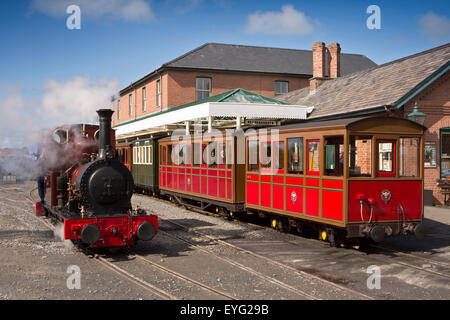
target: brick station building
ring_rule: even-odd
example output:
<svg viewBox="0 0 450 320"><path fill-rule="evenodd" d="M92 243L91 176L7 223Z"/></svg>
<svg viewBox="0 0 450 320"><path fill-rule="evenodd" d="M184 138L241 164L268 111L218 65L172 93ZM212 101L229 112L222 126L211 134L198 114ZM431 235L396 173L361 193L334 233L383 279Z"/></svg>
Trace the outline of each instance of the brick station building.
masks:
<svg viewBox="0 0 450 320"><path fill-rule="evenodd" d="M426 113L426 120L424 124L428 129L425 135L425 204L443 204L444 197L437 186L437 179L450 178L450 43L378 66L350 74L340 76L340 48L338 44L328 44L328 50L331 54L326 58L327 49L322 41L313 44L313 62L314 68L309 87L293 91L276 98L291 104L314 107L313 111L308 117L308 121L331 119L369 115L380 115L400 117L407 117L413 110L416 103L421 113ZM328 65L329 73L325 73Z"/></svg>
<svg viewBox="0 0 450 320"><path fill-rule="evenodd" d="M241 88L265 96L273 98L285 93L309 86L309 80L313 75L312 56L312 51L238 45L207 43L175 59L170 61L124 88L120 92L120 98L115 104L115 115L113 119L113 126L125 121L137 120L141 117L208 97L226 92L237 88ZM374 62L363 55L342 53L340 57L340 68L342 76L376 66Z"/></svg>

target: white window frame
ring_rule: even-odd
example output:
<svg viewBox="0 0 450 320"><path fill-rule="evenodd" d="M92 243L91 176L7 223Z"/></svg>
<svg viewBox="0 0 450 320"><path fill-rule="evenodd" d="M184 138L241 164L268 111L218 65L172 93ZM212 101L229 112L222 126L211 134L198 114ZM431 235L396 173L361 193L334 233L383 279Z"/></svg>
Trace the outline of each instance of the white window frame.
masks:
<svg viewBox="0 0 450 320"><path fill-rule="evenodd" d="M132 110L133 105L132 102L132 97L133 99L132 94L131 92L129 95L129 115L131 116L133 115Z"/></svg>
<svg viewBox="0 0 450 320"><path fill-rule="evenodd" d="M117 120L120 120L120 98L119 96L117 107Z"/></svg>
<svg viewBox="0 0 450 320"><path fill-rule="evenodd" d="M146 89L145 85L142 89L142 111L145 112L146 112L147 106Z"/></svg>
<svg viewBox="0 0 450 320"><path fill-rule="evenodd" d="M289 92L289 81L283 80L275 80L275 88L274 93L275 91L275 96L278 96ZM286 92L277 92L277 86L278 82L280 84L286 84L287 88Z"/></svg>
<svg viewBox="0 0 450 320"><path fill-rule="evenodd" d="M162 103L161 84L161 78L158 78L156 82L156 102L158 107L161 107Z"/></svg>
<svg viewBox="0 0 450 320"><path fill-rule="evenodd" d="M196 77L196 82L195 86L196 92L196 100L200 100L211 96L212 88L212 78L210 77L204 77L198 76L200 77ZM207 80L209 83L209 88L208 90L204 89L199 89L198 82L198 80ZM199 99L197 96L197 95L199 92L203 92L201 93L207 92L208 94L208 96L207 97L203 97Z"/></svg>

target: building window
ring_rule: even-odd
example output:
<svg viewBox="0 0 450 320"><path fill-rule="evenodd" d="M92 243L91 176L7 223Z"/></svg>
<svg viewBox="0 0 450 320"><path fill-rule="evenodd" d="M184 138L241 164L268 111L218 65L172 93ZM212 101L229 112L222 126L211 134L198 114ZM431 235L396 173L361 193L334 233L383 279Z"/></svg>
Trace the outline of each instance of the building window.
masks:
<svg viewBox="0 0 450 320"><path fill-rule="evenodd" d="M281 95L287 93L288 93L289 89L289 82L287 81L280 80L276 80L275 83L275 96Z"/></svg>
<svg viewBox="0 0 450 320"><path fill-rule="evenodd" d="M434 142L425 142L425 147L424 166L425 168L432 167L436 167L437 164L436 159L436 143Z"/></svg>
<svg viewBox="0 0 450 320"><path fill-rule="evenodd" d="M206 98L210 96L211 92L211 78L201 77L197 77L196 80L196 100L198 100Z"/></svg>
<svg viewBox="0 0 450 320"><path fill-rule="evenodd" d="M441 178L446 178L450 177L450 128L442 128L444 129L440 129L441 133L441 165Z"/></svg>
<svg viewBox="0 0 450 320"><path fill-rule="evenodd" d="M142 90L142 111L145 112L146 110L146 105L147 101L146 96L146 87L143 87Z"/></svg>
<svg viewBox="0 0 450 320"><path fill-rule="evenodd" d="M131 117L132 113L132 94L129 94L129 114Z"/></svg>
<svg viewBox="0 0 450 320"><path fill-rule="evenodd" d="M120 98L118 99L117 110L117 119L120 120Z"/></svg>
<svg viewBox="0 0 450 320"><path fill-rule="evenodd" d="M156 94L157 106L160 107L161 105L161 79L157 79L156 86Z"/></svg>

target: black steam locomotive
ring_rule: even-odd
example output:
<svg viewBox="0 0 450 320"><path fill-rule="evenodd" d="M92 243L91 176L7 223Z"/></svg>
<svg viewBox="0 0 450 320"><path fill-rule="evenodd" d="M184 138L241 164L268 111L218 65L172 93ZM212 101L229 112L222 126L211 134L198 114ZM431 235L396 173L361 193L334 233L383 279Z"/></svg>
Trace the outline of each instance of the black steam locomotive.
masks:
<svg viewBox="0 0 450 320"><path fill-rule="evenodd" d="M47 192L44 203L36 202L36 216L45 215L63 224L63 238L79 242L92 248L126 246L131 246L137 240L150 240L157 234L157 215L148 215L143 209L133 209L131 203L134 186L133 178L129 171L117 158L114 146L114 133L111 129L111 117L114 111L107 109L102 109L97 111L99 118L99 127L91 125L75 125L58 128L53 133L53 137L48 137L44 143L44 149L41 161L47 172L46 181Z"/></svg>

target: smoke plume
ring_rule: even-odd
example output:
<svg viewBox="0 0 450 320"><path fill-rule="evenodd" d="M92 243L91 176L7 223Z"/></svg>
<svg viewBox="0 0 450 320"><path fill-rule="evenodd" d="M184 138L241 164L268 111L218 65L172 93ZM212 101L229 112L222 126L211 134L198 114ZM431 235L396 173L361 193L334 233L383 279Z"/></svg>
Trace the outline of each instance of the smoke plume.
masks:
<svg viewBox="0 0 450 320"><path fill-rule="evenodd" d="M43 87L43 93L40 101L35 99L27 98L24 93L25 89L22 84L13 85L7 88L4 99L0 101L0 110L3 115L0 120L0 173L14 175L21 179L34 179L41 169L30 153L37 151L37 145L44 145L44 150L47 146L47 154L51 154L50 145L46 139L52 138L54 129L61 126L82 123L98 123L96 110L102 108L112 108L112 97L118 96L119 86L119 81L105 79L91 80L87 77L76 76L70 80L63 82L52 80L47 81ZM57 154L55 159L49 159L55 163L64 159L60 158L70 156L71 149ZM1 152L2 148L12 148L12 154L5 157L5 152Z"/></svg>

